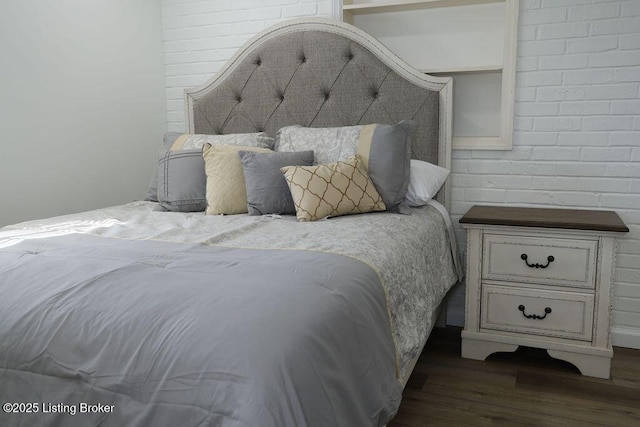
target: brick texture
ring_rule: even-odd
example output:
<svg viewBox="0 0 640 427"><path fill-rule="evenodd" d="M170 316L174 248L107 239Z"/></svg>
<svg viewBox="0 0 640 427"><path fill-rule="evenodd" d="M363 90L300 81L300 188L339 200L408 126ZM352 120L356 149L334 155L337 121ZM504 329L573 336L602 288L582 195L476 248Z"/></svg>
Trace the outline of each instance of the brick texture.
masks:
<svg viewBox="0 0 640 427"><path fill-rule="evenodd" d="M167 118L169 131L181 131L185 130L183 97L184 89L200 85L213 76L237 50L256 33L271 25L290 18L308 16L331 16L333 0L166 0L162 0L164 51L166 75Z"/></svg>
<svg viewBox="0 0 640 427"><path fill-rule="evenodd" d="M520 33L528 36L519 42L515 114L517 123L533 123L531 130L520 130L514 133L513 150L523 152L532 148L530 159L518 159L510 152L491 151L481 156L483 164L473 166L479 157L474 150L470 157L458 151L454 156L453 179L454 186L452 213L456 222L473 204L511 204L524 206L590 208L617 211L632 231L621 238L618 245L614 289L613 344L640 347L640 324L633 319L640 319L640 265L637 261L640 255L640 130L637 125L640 121L640 2L631 0L601 2L589 0L523 0L520 4ZM463 231L458 227L457 234L460 247L465 244ZM496 173L504 174L500 180L493 178Z"/></svg>
<svg viewBox="0 0 640 427"><path fill-rule="evenodd" d="M640 206L640 0L521 0L516 84L515 129L512 151L457 151L453 153L452 180L452 215L455 223L473 204L507 204L529 206L607 209L617 211L632 231L619 240L614 288L613 344L640 346L640 309ZM212 76L247 39L270 24L296 16L330 16L333 2L329 0L274 0L210 1L162 0L169 130L184 131L183 90L201 83ZM463 313L464 289L458 286L453 292L451 312ZM465 240L464 231L456 226L459 247L464 250Z"/></svg>

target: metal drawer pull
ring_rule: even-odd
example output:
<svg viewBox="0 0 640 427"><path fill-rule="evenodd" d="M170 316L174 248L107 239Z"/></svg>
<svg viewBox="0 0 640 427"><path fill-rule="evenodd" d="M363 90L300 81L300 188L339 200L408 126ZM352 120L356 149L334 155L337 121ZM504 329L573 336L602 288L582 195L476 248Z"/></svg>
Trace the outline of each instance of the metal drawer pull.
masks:
<svg viewBox="0 0 640 427"><path fill-rule="evenodd" d="M547 315L548 314L552 312L552 309L549 307L544 308L545 314L541 316L535 314L527 315L525 312L525 306L523 305L518 305L518 310L522 312L523 316L528 319L532 319L539 320L545 319Z"/></svg>
<svg viewBox="0 0 640 427"><path fill-rule="evenodd" d="M547 263L546 265L542 265L537 263L533 264L529 264L527 260L528 260L528 255L524 253L520 255L521 259L525 261L526 265L531 268L540 268L544 269L548 267L552 261L553 262L556 259L551 255L547 257Z"/></svg>

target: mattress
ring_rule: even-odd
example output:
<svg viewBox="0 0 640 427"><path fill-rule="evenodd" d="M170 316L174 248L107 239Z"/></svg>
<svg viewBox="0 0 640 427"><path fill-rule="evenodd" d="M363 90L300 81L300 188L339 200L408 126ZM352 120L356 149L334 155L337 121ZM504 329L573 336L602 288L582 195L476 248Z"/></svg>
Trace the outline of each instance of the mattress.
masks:
<svg viewBox="0 0 640 427"><path fill-rule="evenodd" d="M156 202L136 202L125 205L14 225L0 230L0 291L4 297L0 302L0 396L4 402L37 403L39 414L0 413L1 425L77 424L202 425L384 425L394 414L400 402L400 378L406 378L430 331L431 316L457 278L446 219L434 206L411 209L411 215L385 213L348 216L304 224L289 216L206 216L201 213L172 213L160 211ZM112 405L112 412L80 413L80 403Z"/></svg>

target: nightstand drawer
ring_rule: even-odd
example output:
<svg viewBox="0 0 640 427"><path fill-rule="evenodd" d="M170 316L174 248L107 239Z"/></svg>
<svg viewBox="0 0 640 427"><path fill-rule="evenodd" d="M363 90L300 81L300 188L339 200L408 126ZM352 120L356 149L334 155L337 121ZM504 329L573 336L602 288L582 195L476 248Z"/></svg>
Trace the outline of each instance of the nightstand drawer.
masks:
<svg viewBox="0 0 640 427"><path fill-rule="evenodd" d="M592 327L594 303L594 295L585 293L552 291L511 287L485 284L482 288L482 301L481 328L486 329L565 338L588 341L592 340Z"/></svg>
<svg viewBox="0 0 640 427"><path fill-rule="evenodd" d="M595 269L597 253L597 240L576 240L546 237L529 237L513 235L491 234L484 234L483 246L482 279L535 283L551 285L587 288L595 288Z"/></svg>

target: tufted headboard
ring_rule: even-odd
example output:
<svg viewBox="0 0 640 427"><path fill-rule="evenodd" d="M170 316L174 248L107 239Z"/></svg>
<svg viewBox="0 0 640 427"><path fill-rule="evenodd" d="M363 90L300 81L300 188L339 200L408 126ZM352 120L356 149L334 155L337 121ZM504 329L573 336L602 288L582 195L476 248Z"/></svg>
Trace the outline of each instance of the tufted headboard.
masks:
<svg viewBox="0 0 640 427"><path fill-rule="evenodd" d="M224 134L263 131L273 137L281 127L296 124L309 127L329 127L376 123L394 124L404 119L416 121L416 131L412 144L412 158L428 161L450 169L451 159L451 116L452 82L450 78L441 78L425 75L414 69L365 32L348 24L338 21L318 18L312 19L306 18L287 21L267 29L255 36L245 44L221 70L217 75L200 87L186 90L186 119L189 133ZM438 200L449 208L449 182L438 194Z"/></svg>

